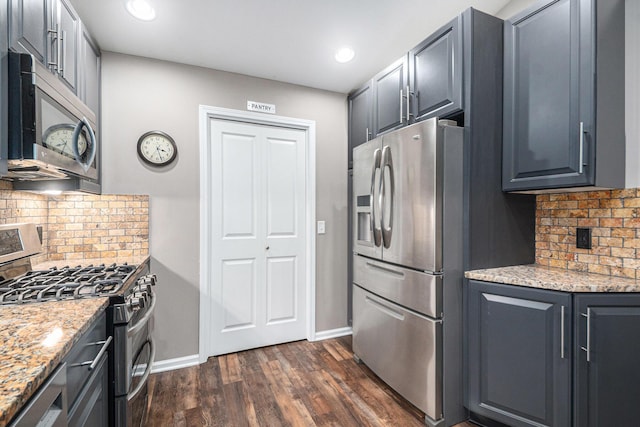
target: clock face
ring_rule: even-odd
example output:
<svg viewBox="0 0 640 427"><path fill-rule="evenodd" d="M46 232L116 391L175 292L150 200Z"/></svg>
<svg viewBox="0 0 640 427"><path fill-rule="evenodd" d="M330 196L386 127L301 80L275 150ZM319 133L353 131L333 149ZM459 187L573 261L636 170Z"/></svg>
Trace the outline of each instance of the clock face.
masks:
<svg viewBox="0 0 640 427"><path fill-rule="evenodd" d="M142 160L151 165L156 166L164 166L174 161L177 155L177 147L173 139L168 135L162 132L156 131L152 131L141 136L138 142L138 154Z"/></svg>
<svg viewBox="0 0 640 427"><path fill-rule="evenodd" d="M43 137L43 145L66 156L73 158L75 157L72 145L72 137L75 129L74 125L68 124L64 124L62 125L56 125L49 128ZM78 152L81 156L87 149L87 141L84 134L80 133L78 140Z"/></svg>

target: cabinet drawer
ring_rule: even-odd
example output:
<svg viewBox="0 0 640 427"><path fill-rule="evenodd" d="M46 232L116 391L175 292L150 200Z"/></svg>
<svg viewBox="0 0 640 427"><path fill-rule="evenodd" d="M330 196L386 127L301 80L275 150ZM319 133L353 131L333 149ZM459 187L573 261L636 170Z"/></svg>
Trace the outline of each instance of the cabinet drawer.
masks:
<svg viewBox="0 0 640 427"><path fill-rule="evenodd" d="M101 349L106 338L106 315L104 311L94 323L92 326L73 347L66 359L67 367L67 394L69 407L73 407L80 391L82 387L89 378L92 372L89 368L90 362L94 361Z"/></svg>
<svg viewBox="0 0 640 427"><path fill-rule="evenodd" d="M427 414L432 419L442 418L442 323L413 312L364 290L357 286L353 286L353 349L355 354L384 381L409 401Z"/></svg>
<svg viewBox="0 0 640 427"><path fill-rule="evenodd" d="M69 427L93 427L106 426L108 423L108 383L107 366L108 354L102 354L96 368L93 371L87 384L79 395L75 404L69 412Z"/></svg>

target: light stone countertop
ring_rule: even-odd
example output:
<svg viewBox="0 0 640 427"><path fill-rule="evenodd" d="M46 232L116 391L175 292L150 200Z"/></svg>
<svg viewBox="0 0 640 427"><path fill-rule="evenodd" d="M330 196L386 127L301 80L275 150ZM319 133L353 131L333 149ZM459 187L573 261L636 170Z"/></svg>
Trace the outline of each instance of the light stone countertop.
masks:
<svg viewBox="0 0 640 427"><path fill-rule="evenodd" d="M466 278L490 282L561 291L577 293L613 292L640 292L640 281L627 278L574 271L543 266L535 264L531 264L479 270L465 271Z"/></svg>
<svg viewBox="0 0 640 427"><path fill-rule="evenodd" d="M7 305L0 306L0 344L2 349L0 353L0 427L4 427L17 414L21 408L54 370L93 322L108 305L108 298L96 298Z"/></svg>

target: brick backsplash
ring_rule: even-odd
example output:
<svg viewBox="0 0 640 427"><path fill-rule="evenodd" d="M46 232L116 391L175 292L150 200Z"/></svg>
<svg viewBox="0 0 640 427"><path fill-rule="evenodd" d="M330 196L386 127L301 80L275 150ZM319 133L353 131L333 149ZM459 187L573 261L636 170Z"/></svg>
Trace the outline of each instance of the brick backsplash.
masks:
<svg viewBox="0 0 640 427"><path fill-rule="evenodd" d="M99 195L67 194L56 196L49 196L26 192L14 191L4 181L0 181L0 223L32 222L43 227L43 254L31 260L35 263L46 261L100 258L133 257L146 256L149 252L149 197L141 195Z"/></svg>
<svg viewBox="0 0 640 427"><path fill-rule="evenodd" d="M536 263L559 268L640 279L640 189L598 191L539 195L536 199ZM592 227L592 249L576 249L576 227Z"/></svg>

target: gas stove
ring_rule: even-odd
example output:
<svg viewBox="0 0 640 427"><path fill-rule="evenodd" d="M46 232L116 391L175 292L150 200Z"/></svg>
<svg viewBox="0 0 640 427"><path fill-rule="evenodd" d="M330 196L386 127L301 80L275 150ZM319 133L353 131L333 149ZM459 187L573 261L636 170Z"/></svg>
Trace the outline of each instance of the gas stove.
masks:
<svg viewBox="0 0 640 427"><path fill-rule="evenodd" d="M136 272L137 266L124 264L78 266L74 267L52 268L47 270L33 271L28 272L16 278L0 282L0 304L19 304L24 303L83 298L99 296L115 296L124 291L128 286Z"/></svg>
<svg viewBox="0 0 640 427"><path fill-rule="evenodd" d="M148 406L148 381L155 355L155 349L152 337L152 318L156 302L154 287L157 277L149 272L149 263L145 262L139 265L119 264L66 267L32 271L29 257L41 252L41 242L35 224L0 224L0 305L34 303L50 301L101 297L109 297L106 328L112 342L109 348L108 369L108 387L109 425L117 427L139 426L144 424Z"/></svg>

